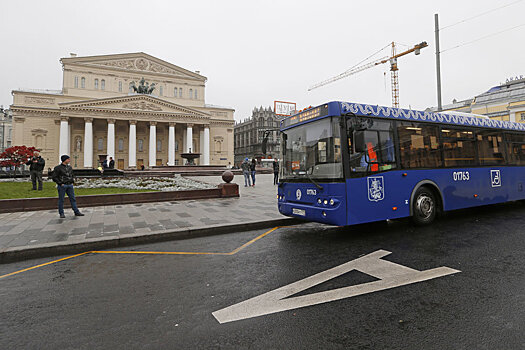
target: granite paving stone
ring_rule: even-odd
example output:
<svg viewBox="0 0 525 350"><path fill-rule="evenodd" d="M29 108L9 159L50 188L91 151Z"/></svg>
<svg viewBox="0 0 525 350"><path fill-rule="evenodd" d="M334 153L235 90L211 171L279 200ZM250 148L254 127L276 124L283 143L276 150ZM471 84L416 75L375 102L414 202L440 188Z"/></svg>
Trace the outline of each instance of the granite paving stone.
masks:
<svg viewBox="0 0 525 350"><path fill-rule="evenodd" d="M59 219L57 210L10 213L0 213L0 250L10 247L20 247L37 245L41 243L59 243L64 241L76 243L91 239L137 234L196 227L204 227L216 225L242 223L282 217L278 212L275 197L278 188L272 184L273 175L257 175L257 186L244 188L242 176L235 176L233 183L241 184L241 198L193 200L107 206L80 208L85 217L75 217L70 209L66 209L66 219ZM222 182L220 176L198 176L191 179L216 185Z"/></svg>

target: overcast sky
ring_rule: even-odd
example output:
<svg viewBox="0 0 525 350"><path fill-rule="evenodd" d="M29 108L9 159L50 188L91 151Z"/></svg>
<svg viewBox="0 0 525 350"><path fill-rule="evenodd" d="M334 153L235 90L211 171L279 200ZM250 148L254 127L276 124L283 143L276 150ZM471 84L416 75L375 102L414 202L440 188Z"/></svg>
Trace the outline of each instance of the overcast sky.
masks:
<svg viewBox="0 0 525 350"><path fill-rule="evenodd" d="M430 45L417 56L413 54L399 58L400 106L421 109L436 105L434 13L439 13L440 25L444 27L507 4L512 5L443 30L441 34L441 50L447 49L524 23L525 1L453 1L286 1L241 1L217 0L157 1L151 0L29 1L1 0L0 104L6 106L12 103L11 90L19 88L62 89L62 73L59 59L73 52L80 56L134 52L144 52L192 71L198 70L207 77L206 103L235 107L235 119L240 120L250 116L254 106L271 106L276 99L297 102L299 109L333 100L340 100L391 106L389 65L383 64L308 93L309 86L344 71L393 41L410 46L425 40ZM472 97L485 91L512 76L525 75L525 25L515 29L442 53L443 104Z"/></svg>

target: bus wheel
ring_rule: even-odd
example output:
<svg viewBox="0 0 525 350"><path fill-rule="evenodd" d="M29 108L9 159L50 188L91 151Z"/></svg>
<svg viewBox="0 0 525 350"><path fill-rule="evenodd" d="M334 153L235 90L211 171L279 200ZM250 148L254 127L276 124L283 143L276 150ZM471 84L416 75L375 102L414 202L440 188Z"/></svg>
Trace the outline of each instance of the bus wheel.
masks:
<svg viewBox="0 0 525 350"><path fill-rule="evenodd" d="M434 195L432 191L425 187L420 187L416 192L414 197L413 208L413 214L412 219L415 224L420 226L430 224L435 219L437 211L437 203Z"/></svg>

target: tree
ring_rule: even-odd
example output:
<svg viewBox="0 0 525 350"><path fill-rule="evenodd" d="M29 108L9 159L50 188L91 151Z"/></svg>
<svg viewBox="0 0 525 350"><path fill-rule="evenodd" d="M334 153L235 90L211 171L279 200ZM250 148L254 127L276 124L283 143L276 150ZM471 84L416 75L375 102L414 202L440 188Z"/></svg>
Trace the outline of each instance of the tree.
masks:
<svg viewBox="0 0 525 350"><path fill-rule="evenodd" d="M39 151L36 147L19 146L14 146L6 149L0 156L0 167L15 167L15 174L17 168L25 164L33 157L34 153Z"/></svg>

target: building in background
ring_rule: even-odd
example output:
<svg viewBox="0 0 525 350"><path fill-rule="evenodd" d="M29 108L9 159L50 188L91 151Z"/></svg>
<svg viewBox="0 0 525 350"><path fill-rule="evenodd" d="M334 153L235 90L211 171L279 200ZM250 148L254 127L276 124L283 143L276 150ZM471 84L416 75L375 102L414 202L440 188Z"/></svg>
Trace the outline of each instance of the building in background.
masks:
<svg viewBox="0 0 525 350"><path fill-rule="evenodd" d="M279 134L278 130L281 118L275 115L271 107L265 108L256 108L252 112L252 116L240 122L236 122L234 129L234 143L235 165L239 165L247 156L250 159L255 158L260 162L262 158L270 159L279 157L280 149ZM267 151L265 155L262 152L262 142L265 130L271 130L269 134L267 146Z"/></svg>
<svg viewBox="0 0 525 350"><path fill-rule="evenodd" d="M458 101L454 100L452 104L442 106L444 111L455 111L485 115L492 119L517 122L525 122L525 80L522 76L517 79L507 79L506 82L492 88L486 92L469 99ZM436 108L431 108L430 111L436 111Z"/></svg>
<svg viewBox="0 0 525 350"><path fill-rule="evenodd" d="M13 91L13 103L11 107L13 118L13 145L33 146L39 149L49 165L57 163L61 154L69 154L75 167L93 168L98 166L99 159L106 156L114 159L116 168L121 169L184 164L181 154L189 151L202 154L196 163L202 165L227 165L233 161L234 151L233 143L234 109L205 104L205 84L207 79L197 71L193 72L144 53L136 53L78 57L74 54L60 60L63 71L63 86L60 91L26 89ZM154 84L154 90L149 94L136 94L132 86L150 87Z"/></svg>
<svg viewBox="0 0 525 350"><path fill-rule="evenodd" d="M3 106L0 106L0 154L7 148L11 147L12 141L12 111L8 109L4 109Z"/></svg>

